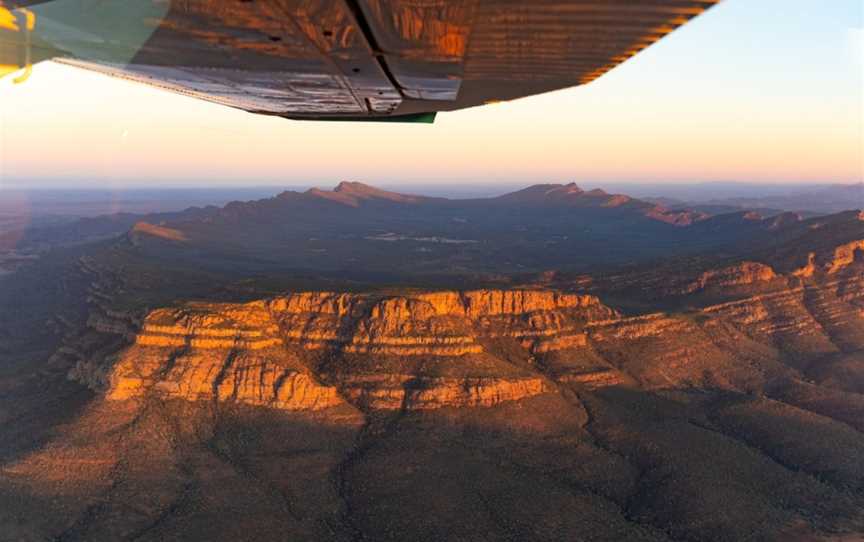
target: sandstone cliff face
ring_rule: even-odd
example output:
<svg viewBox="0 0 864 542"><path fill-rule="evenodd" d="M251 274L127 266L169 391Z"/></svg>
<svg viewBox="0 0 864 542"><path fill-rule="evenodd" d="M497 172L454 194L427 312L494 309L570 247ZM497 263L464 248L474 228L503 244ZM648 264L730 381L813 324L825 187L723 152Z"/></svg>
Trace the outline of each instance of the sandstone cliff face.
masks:
<svg viewBox="0 0 864 542"><path fill-rule="evenodd" d="M204 400L229 401L288 410L319 410L344 403L334 387L322 385L283 351L258 349L254 350L215 348L201 346L178 350L164 347L144 348L133 346L120 359L111 376L111 386L106 396L114 401L139 397L147 393L156 393L163 396L194 401Z"/></svg>
<svg viewBox="0 0 864 542"><path fill-rule="evenodd" d="M834 277L814 283L807 283L768 294L756 296L704 308L703 313L729 322L756 338L762 338L788 354L800 357L810 357L864 346L864 274L852 273L844 277Z"/></svg>
<svg viewBox="0 0 864 542"><path fill-rule="evenodd" d="M538 351L560 348L583 340L584 336L578 331L585 322L614 317L616 312L602 304L595 296L566 294L540 290L482 290L463 292L440 292L376 299L372 297L320 292L295 294L269 302L270 312L281 327L284 340L312 349L335 346L345 352L373 354L454 356L483 352L478 340L485 338L511 337Z"/></svg>
<svg viewBox="0 0 864 542"><path fill-rule="evenodd" d="M841 244L828 251L818 254L812 251L808 255L806 264L792 271L792 275L803 278L809 278L819 273L822 273L830 275L838 273L856 262L864 261L864 240L857 240Z"/></svg>
<svg viewBox="0 0 864 542"><path fill-rule="evenodd" d="M588 283L587 287L603 296L604 286L619 299L630 295L646 305L659 299L679 310L592 322L585 328L586 342L581 354L546 356L545 365L556 378L595 387L604 382L626 383L631 376L642 387L704 386L757 391L773 378L784 377L819 363L825 358L864 349L864 268L861 264L859 242L830 245L809 256L809 263L802 269L788 265L792 252L783 252L777 267L753 261L690 272L686 269L645 270L611 277L601 277L601 285Z"/></svg>
<svg viewBox="0 0 864 542"><path fill-rule="evenodd" d="M136 344L160 347L188 347L205 349L232 349L259 350L283 344L278 335L278 328L272 319L265 303L257 302L243 305L191 305L182 309L158 309L151 312L145 320L140 332L135 338Z"/></svg>
<svg viewBox="0 0 864 542"><path fill-rule="evenodd" d="M290 410L317 410L344 404L335 387L321 384L295 355L285 349L276 324L265 301L240 305L220 304L192 304L181 309L156 309L146 317L132 344L110 370L107 398L117 400L141 397L149 393L195 401L206 400L225 401Z"/></svg>
<svg viewBox="0 0 864 542"><path fill-rule="evenodd" d="M75 377L93 383L107 383L107 399L116 400L143 398L150 394L193 401L226 401L291 410L317 410L349 402L367 409L401 409L424 410L446 407L484 407L550 392L551 384L540 374L515 370L486 351L488 341L508 340L537 355L587 345L586 326L591 322L617 318L618 314L594 297L542 290L482 291L438 292L386 297L326 292L308 292L244 304L191 303L181 307L151 310L135 332L100 313L91 317L90 327L101 334L120 335L133 343L117 357L99 365L80 362ZM331 371L319 370L314 356L336 357ZM434 371L423 366L428 359L439 359ZM375 365L386 360L386 369Z"/></svg>
<svg viewBox="0 0 864 542"><path fill-rule="evenodd" d="M864 240L859 240L841 245L834 249L832 257L825 262L824 266L828 274L833 274L839 271L857 261L864 260Z"/></svg>

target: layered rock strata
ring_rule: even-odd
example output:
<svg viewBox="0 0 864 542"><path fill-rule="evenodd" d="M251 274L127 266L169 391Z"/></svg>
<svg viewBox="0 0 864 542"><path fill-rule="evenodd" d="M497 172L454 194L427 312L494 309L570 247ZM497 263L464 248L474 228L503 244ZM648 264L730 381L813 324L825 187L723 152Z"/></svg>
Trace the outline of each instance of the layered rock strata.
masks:
<svg viewBox="0 0 864 542"><path fill-rule="evenodd" d="M615 311L601 304L597 297L536 290L484 291L458 292L442 292L382 298L327 292L309 292L239 305L215 304L190 304L178 309L156 309L148 315L135 338L135 343L143 346L262 349L282 345L293 345L309 350L334 348L346 353L455 356L483 352L478 339L514 338L526 347L539 352L585 344L584 323L616 317Z"/></svg>
<svg viewBox="0 0 864 542"><path fill-rule="evenodd" d="M390 296L361 295L326 292L307 292L243 304L191 303L178 308L152 310L131 338L126 326L108 325L101 316L91 317L91 326L100 333L128 336L132 343L107 369L108 399L125 400L153 394L189 400L218 400L285 409L321 409L348 402L370 409L431 409L443 407L482 407L549 392L552 385L540 374L506 369L507 363L487 353L484 344L506 339L535 354L587 345L586 325L619 317L595 297L544 290L483 290ZM315 356L337 357L334 372L316 372ZM440 371L421 370L415 363L437 358ZM375 370L375 362L389 359L387 370Z"/></svg>
<svg viewBox="0 0 864 542"><path fill-rule="evenodd" d="M250 349L201 346L179 349L164 346L150 347L133 346L121 357L111 376L111 385L106 397L113 400L136 398L148 393L155 393L161 396L196 401L200 400L231 401L245 404L289 410L319 410L345 403L334 387L321 384L287 353L280 349Z"/></svg>

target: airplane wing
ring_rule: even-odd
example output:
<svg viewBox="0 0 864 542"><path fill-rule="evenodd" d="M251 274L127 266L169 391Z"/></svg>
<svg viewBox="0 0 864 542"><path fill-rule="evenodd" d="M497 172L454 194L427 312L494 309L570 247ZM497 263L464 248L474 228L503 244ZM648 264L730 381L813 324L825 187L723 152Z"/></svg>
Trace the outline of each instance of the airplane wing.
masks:
<svg viewBox="0 0 864 542"><path fill-rule="evenodd" d="M256 113L296 119L432 121L435 113L512 99L588 83L711 7L720 0L103 0L0 0L0 77L46 58Z"/></svg>

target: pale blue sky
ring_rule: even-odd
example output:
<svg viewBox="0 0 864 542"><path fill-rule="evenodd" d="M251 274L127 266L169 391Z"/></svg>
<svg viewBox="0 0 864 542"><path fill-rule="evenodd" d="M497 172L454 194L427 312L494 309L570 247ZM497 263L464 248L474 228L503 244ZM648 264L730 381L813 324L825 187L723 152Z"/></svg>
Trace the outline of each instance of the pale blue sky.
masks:
<svg viewBox="0 0 864 542"><path fill-rule="evenodd" d="M862 2L855 0L727 0L589 86L443 115L431 126L380 124L307 123L257 116L56 65L39 65L30 81L17 87L0 80L0 184L83 186L246 184L333 184L346 178L381 184L485 182L602 181L686 182L724 180L767 182L854 182L864 176L864 111L862 43Z"/></svg>

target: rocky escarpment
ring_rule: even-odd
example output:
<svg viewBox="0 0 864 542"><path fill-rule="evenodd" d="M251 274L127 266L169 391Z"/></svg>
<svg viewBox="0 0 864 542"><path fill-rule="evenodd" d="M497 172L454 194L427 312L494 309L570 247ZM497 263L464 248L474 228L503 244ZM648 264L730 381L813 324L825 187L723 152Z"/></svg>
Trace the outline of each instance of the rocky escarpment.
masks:
<svg viewBox="0 0 864 542"><path fill-rule="evenodd" d="M728 302L704 308L703 313L720 318L744 329L753 337L768 341L792 356L805 357L847 350L853 350L864 347L864 276L856 269L844 276L834 276L818 282L806 282L797 286L766 294Z"/></svg>
<svg viewBox="0 0 864 542"><path fill-rule="evenodd" d="M319 410L344 403L334 387L321 384L290 353L277 349L248 350L238 346L232 349L199 345L195 347L177 349L161 346L157 347L134 345L121 356L109 378L108 399L119 400L142 397L151 393L166 397L195 401L204 400L225 401L290 410Z"/></svg>
<svg viewBox="0 0 864 542"><path fill-rule="evenodd" d="M846 268L804 281L776 273L770 266L751 262L703 273L691 285L690 292L747 286L758 293L679 312L623 316L593 296L546 290L493 290L428 292L393 295L305 292L242 304L194 303L151 311L130 335L131 320L91 318L90 325L103 336L122 336L132 344L98 364L79 364L78 377L106 388L108 399L133 399L155 394L189 400L229 401L285 409L319 409L346 403L366 409L423 409L488 406L554 391L556 383L590 388L632 384L648 388L707 386L739 390L759 390L771 379L788 376L821 356L864 348L864 278L854 260Z"/></svg>
<svg viewBox="0 0 864 542"><path fill-rule="evenodd" d="M121 400L146 397L150 394L193 400L229 401L292 410L326 408L347 402L369 409L423 409L488 406L549 392L552 386L541 373L518 368L494 351L497 343L513 344L522 357L586 346L586 325L619 317L595 297L544 290L480 290L461 292L438 292L388 296L319 292L307 292L242 304L193 303L150 311L135 333L95 315L89 321L94 330L104 335L121 335L132 343L118 355L78 369L74 376L106 386L108 399Z"/></svg>
<svg viewBox="0 0 864 542"><path fill-rule="evenodd" d="M482 339L512 338L535 353L584 344L584 323L616 317L615 311L601 304L597 297L536 290L499 291L482 290L465 292L441 292L402 296L380 297L328 292L309 292L239 305L219 304L189 304L179 309L156 309L148 315L135 339L136 344L147 346L262 349L281 345L296 346L307 350L334 349L344 353L411 356L416 355L452 356L483 352Z"/></svg>
<svg viewBox="0 0 864 542"><path fill-rule="evenodd" d="M614 317L615 311L601 304L597 297L537 290L494 291L483 290L463 292L439 292L378 299L331 293L311 293L297 294L269 302L269 310L284 331L285 341L309 348L335 347L344 352L368 354L455 356L482 352L481 340L510 337L535 353L584 343L583 323Z"/></svg>
<svg viewBox="0 0 864 542"><path fill-rule="evenodd" d="M105 391L110 400L142 399L151 395L195 401L232 402L290 410L316 410L347 403L369 410L421 410L448 407L483 407L543 394L571 385L589 389L632 385L650 389L690 386L750 391L762 390L773 379L800 376L816 359L864 349L864 278L859 241L825 247L808 258L808 273L787 265L783 268L752 260L682 273L655 290L678 304L676 309L625 316L603 303L599 297L545 288L360 294L326 291L301 292L244 303L194 302L142 312L119 309L114 297L118 279L82 260L82 266L94 275L88 333L68 340L55 356L73 366L69 376Z"/></svg>

